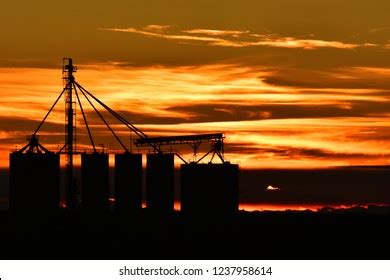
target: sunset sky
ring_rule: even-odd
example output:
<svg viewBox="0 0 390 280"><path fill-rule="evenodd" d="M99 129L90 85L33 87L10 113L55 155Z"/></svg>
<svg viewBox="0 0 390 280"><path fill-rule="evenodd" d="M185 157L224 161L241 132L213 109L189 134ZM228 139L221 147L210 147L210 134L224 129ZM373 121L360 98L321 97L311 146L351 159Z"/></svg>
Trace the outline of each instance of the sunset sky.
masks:
<svg viewBox="0 0 390 280"><path fill-rule="evenodd" d="M11 148L24 146L26 136L32 133L63 88L61 66L63 57L72 57L79 70L75 75L78 82L151 136L222 132L226 134L226 157L244 168L324 167L346 165L389 165L390 153L390 1L283 0L265 1L248 0L128 1L123 0L101 1L76 1L4 1L0 21L0 167L8 167L8 154ZM64 119L63 98L40 135L42 145L54 148L63 145ZM107 147L119 147L84 101L92 127L92 133ZM87 147L88 143L81 116L79 120L80 146ZM129 131L116 124L115 128L125 141L129 141Z"/></svg>

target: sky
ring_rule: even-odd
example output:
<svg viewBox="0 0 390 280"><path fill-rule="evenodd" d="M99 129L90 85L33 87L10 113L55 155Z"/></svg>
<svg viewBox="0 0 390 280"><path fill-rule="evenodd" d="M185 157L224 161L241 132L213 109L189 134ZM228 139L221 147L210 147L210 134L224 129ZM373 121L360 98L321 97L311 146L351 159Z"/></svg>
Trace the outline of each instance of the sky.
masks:
<svg viewBox="0 0 390 280"><path fill-rule="evenodd" d="M19 0L2 3L3 14L0 20L0 151L0 167L7 167L9 150L23 146L27 135L32 133L63 88L61 67L63 57L72 57L79 70L75 75L78 82L149 135L154 136L224 132L226 136L226 157L244 168L305 168L353 165L384 165L389 163L390 149L390 114L388 105L390 94L390 1L281 0L267 1L246 0L130 1L74 1L59 2L42 0L33 1ZM64 118L63 114L64 102L63 98L39 134L42 145L55 149L63 144ZM84 106L97 142L109 148L119 147L84 100ZM79 147L87 149L89 146L81 115L78 119ZM113 122L115 129L124 141L131 142L128 130Z"/></svg>

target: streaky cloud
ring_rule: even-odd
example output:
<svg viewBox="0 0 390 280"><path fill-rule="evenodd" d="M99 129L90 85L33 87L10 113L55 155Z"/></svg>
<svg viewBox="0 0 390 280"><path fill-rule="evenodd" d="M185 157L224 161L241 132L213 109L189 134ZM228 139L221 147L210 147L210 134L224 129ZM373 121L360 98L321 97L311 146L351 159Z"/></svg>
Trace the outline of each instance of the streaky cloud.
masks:
<svg viewBox="0 0 390 280"><path fill-rule="evenodd" d="M157 25L149 25L139 29L131 27L127 28L98 28L98 30L106 31L132 33L162 39L182 41L187 43L192 41L203 42L208 46L231 47L237 48L252 47L270 47L296 49L305 49L309 50L321 48L350 49L365 47L378 47L378 44L368 43L349 43L333 40L309 39L305 39L274 34L261 34L251 33L250 31L206 29L195 29L183 30L176 33L167 34L162 32L171 26L167 25L163 26Z"/></svg>
<svg viewBox="0 0 390 280"><path fill-rule="evenodd" d="M196 34L203 34L215 36L232 36L246 34L250 33L250 31L246 30L245 31L235 30L225 30L207 29L189 29L191 30L186 30L182 31L183 33Z"/></svg>
<svg viewBox="0 0 390 280"><path fill-rule="evenodd" d="M172 26L168 25L162 25L150 24L152 25L148 25L143 28L143 30L149 31L151 32L162 33L164 32Z"/></svg>

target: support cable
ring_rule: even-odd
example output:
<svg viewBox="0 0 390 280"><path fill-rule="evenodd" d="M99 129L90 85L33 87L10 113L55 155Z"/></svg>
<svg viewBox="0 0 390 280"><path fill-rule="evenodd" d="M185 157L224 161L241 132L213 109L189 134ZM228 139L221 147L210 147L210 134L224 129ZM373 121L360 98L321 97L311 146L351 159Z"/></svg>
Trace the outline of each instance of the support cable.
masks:
<svg viewBox="0 0 390 280"><path fill-rule="evenodd" d="M116 139L126 152L129 152L125 145L124 145L120 139L112 129L105 119L104 118L96 108L84 92L81 90L82 93L92 107L111 132ZM78 85L77 82L76 85Z"/></svg>
<svg viewBox="0 0 390 280"><path fill-rule="evenodd" d="M96 97L91 93L79 84L80 83L75 82L75 83L79 88L81 92L83 92L84 95L88 95L92 98L97 102L105 109L110 113L118 120L125 125L131 130L135 133L141 138L146 139L144 138L148 138L146 134L140 130L127 120L118 113L102 102ZM155 151L160 153L161 149L155 144L151 144Z"/></svg>
<svg viewBox="0 0 390 280"><path fill-rule="evenodd" d="M44 123L51 112L56 105L63 94L65 92L66 88L67 87L65 87L52 106L45 116L36 129L33 134L34 137Z"/></svg>
<svg viewBox="0 0 390 280"><path fill-rule="evenodd" d="M76 87L75 83L73 83L75 91L76 96L79 104L79 106L81 110L85 125L88 133L89 139L93 147L94 154L95 152L96 154L96 149L92 136L87 120L83 109L81 101L79 97L79 95L77 91L77 87Z"/></svg>
<svg viewBox="0 0 390 280"><path fill-rule="evenodd" d="M58 153L63 153L61 152L65 149L66 145L66 142L59 151Z"/></svg>
<svg viewBox="0 0 390 280"><path fill-rule="evenodd" d="M87 90L79 84L76 81L75 84L79 87L81 91L83 91L91 97L109 112L120 121L134 131L139 137L143 138L147 138L147 135L137 128L132 124L124 118L119 114L106 105L97 98Z"/></svg>

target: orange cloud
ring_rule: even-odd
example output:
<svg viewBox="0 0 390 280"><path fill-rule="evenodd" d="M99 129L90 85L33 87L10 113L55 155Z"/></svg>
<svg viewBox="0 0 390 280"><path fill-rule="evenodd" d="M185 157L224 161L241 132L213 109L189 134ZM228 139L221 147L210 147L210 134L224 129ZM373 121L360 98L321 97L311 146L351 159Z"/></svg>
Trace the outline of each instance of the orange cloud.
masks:
<svg viewBox="0 0 390 280"><path fill-rule="evenodd" d="M269 84L265 78L278 74L272 69L226 64L184 67L128 67L116 62L109 65L80 65L75 77L79 82L108 105L118 111L150 136L179 135L195 133L226 132L226 157L234 162L239 162L243 168L276 167L324 167L338 165L386 164L390 155L390 124L387 111L388 91L367 88L317 88L301 86L288 86ZM0 68L0 162L5 167L8 163L8 151L16 146L25 145L25 136L33 131L62 89L61 71L57 69ZM63 99L57 109L49 118L40 135L43 145L57 149L63 141ZM341 76L356 78L373 75L376 70L378 79L388 82L388 68L351 68L338 70L337 75L328 75L330 79L339 80ZM98 138L97 143L105 143L106 147L117 148L117 144L84 100L86 114L90 120L93 135ZM78 114L78 143L80 149L90 148L82 120ZM126 144L130 141L130 131L111 119L113 127ZM185 159L191 158L191 151L181 146Z"/></svg>
<svg viewBox="0 0 390 280"><path fill-rule="evenodd" d="M148 25L143 28L143 30L149 31L152 32L161 33L165 32L169 27L170 29L170 25L158 25L152 24L154 25Z"/></svg>
<svg viewBox="0 0 390 280"><path fill-rule="evenodd" d="M358 47L362 45L355 44L345 43L337 41L329 41L309 39L298 39L293 37L289 37L261 36L262 40L253 42L249 41L232 41L216 42L211 44L211 45L231 47L239 47L262 46L272 47L289 48L313 49L322 48L352 49Z"/></svg>
<svg viewBox="0 0 390 280"><path fill-rule="evenodd" d="M230 36L246 34L250 33L250 31L228 30L224 30L206 29L193 29L189 30L186 30L182 31L183 33L196 34L204 34L214 36Z"/></svg>
<svg viewBox="0 0 390 280"><path fill-rule="evenodd" d="M287 37L271 34L261 34L251 33L250 31L228 30L202 29L196 29L184 30L176 34L162 34L160 30L165 30L168 26L160 26L150 25L141 29L133 28L100 28L98 30L131 33L140 34L145 36L171 40L186 41L190 42L195 41L203 42L211 46L234 47L240 48L243 47L259 46L285 48L293 48L310 49L325 48L348 49L352 49L360 47L370 47L377 46L376 44L366 43L359 44L353 43L347 43L339 41L331 41L316 39L303 39L292 37ZM192 34L190 35L183 35L185 34Z"/></svg>
<svg viewBox="0 0 390 280"><path fill-rule="evenodd" d="M131 33L139 34L147 36L172 40L196 41L215 42L221 42L225 41L225 40L217 38L202 36L179 35L174 35L155 33L157 32L145 31L144 29L128 28L99 28L99 30L108 31L120 32Z"/></svg>

